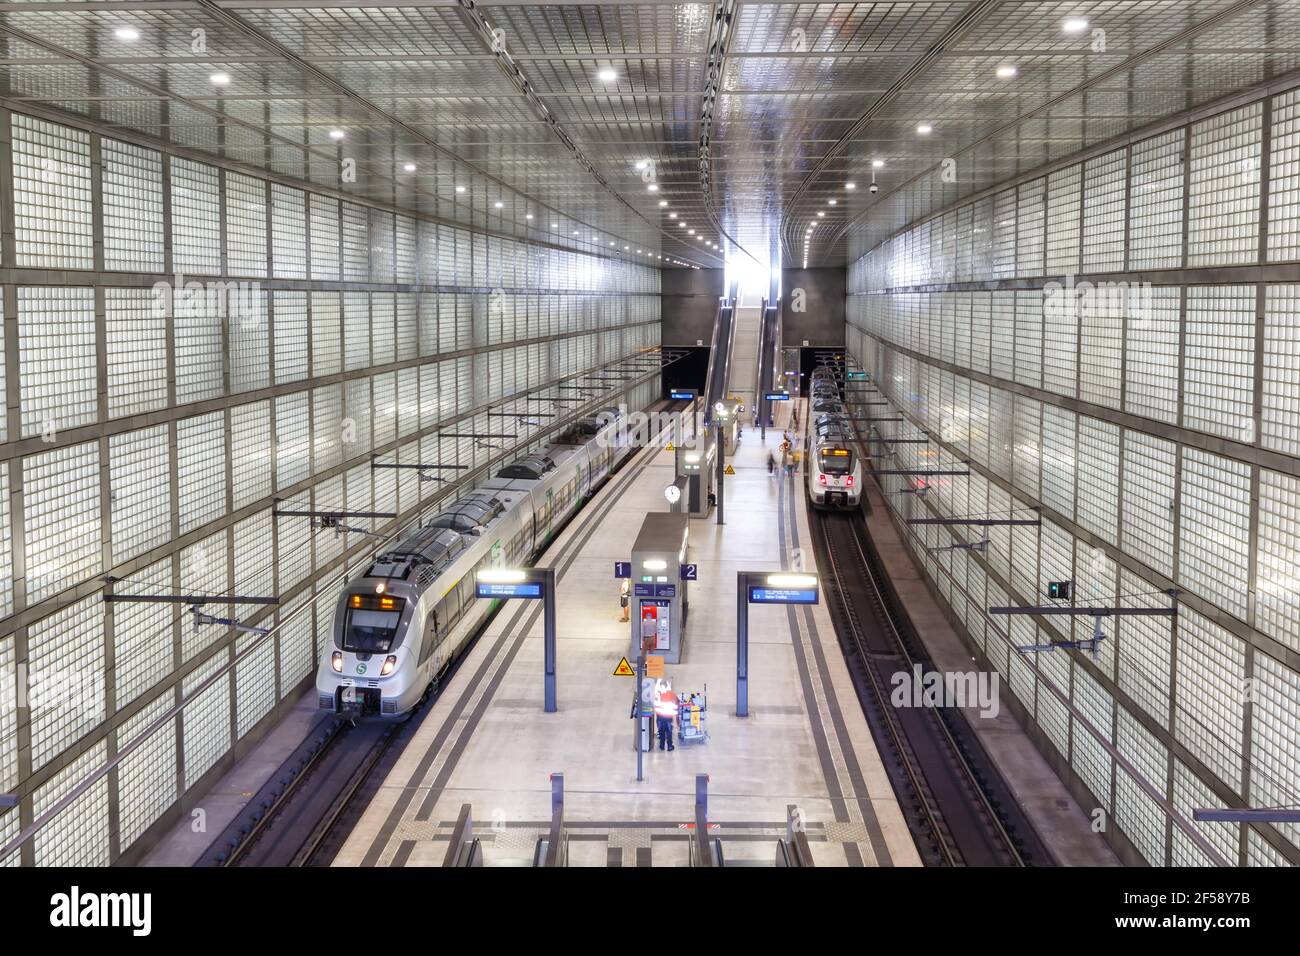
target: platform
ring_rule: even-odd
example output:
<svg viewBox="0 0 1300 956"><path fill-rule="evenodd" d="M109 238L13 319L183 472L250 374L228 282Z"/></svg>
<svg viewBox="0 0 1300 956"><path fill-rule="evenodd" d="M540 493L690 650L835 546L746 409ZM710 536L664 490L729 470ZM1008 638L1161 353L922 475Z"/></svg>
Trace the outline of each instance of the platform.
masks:
<svg viewBox="0 0 1300 956"><path fill-rule="evenodd" d="M705 517L691 521L690 559L699 566L699 581L691 585L683 662L666 671L677 691L709 688L709 742L645 755L645 782L636 782L631 705L635 680L611 675L628 645L630 625L621 621L613 562L624 559L645 512L668 509L662 491L672 478L672 453L652 448L639 453L586 507L541 560L558 568L558 714L542 713L541 619L531 606L507 607L493 621L438 700L334 862L336 866L412 866L441 864L460 805L471 802L487 865L526 864L550 817L550 773L564 773L571 865L684 865L697 773L709 774L709 817L722 837L728 862L770 863L790 804L800 807L817 865L916 866L920 861L863 718L826 609L752 608L750 622L750 717L735 717L735 593L737 571L789 568L810 539L799 480L767 475L766 454L782 441L779 427L762 444L757 430L746 429L726 483L725 526Z"/></svg>

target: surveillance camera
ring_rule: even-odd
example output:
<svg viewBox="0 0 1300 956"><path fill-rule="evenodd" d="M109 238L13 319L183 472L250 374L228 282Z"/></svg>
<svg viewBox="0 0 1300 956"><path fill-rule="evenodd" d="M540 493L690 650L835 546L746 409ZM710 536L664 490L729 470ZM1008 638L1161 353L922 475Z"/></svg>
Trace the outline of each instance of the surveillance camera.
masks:
<svg viewBox="0 0 1300 956"><path fill-rule="evenodd" d="M879 186L875 183L871 183L869 187L869 192L873 194L877 193Z"/></svg>

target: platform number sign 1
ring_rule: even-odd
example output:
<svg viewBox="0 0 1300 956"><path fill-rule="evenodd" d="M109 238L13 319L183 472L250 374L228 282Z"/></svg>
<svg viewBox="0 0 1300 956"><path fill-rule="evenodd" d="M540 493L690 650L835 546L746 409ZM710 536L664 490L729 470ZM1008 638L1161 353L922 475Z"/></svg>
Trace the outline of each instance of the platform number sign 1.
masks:
<svg viewBox="0 0 1300 956"><path fill-rule="evenodd" d="M631 562L614 562L614 577L618 579L631 578Z"/></svg>

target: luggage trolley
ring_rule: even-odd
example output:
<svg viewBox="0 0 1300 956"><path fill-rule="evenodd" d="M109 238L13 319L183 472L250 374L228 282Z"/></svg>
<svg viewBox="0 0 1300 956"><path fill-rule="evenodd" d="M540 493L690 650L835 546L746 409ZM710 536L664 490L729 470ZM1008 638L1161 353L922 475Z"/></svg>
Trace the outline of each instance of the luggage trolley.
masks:
<svg viewBox="0 0 1300 956"><path fill-rule="evenodd" d="M709 738L706 722L707 712L707 683L703 691L679 695L679 702L677 722L677 735L679 743L705 743Z"/></svg>

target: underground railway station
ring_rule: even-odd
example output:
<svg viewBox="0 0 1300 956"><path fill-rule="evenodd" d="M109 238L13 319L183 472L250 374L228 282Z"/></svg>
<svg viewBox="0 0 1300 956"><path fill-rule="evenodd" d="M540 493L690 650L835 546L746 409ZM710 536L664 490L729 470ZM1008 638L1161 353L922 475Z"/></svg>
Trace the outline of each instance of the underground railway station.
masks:
<svg viewBox="0 0 1300 956"><path fill-rule="evenodd" d="M566 888L559 873L510 886L539 907L608 898L607 915L710 913L721 897L693 867L836 871L762 880L789 902L805 879L873 900L873 910L937 922L927 900L941 893L956 927L1017 899L1055 933L1235 932L1284 925L1286 868L1300 864L1300 10L1293 0L925 0L881 3L441 0L40 0L0 3L0 885L18 924L126 939L194 935L185 892L231 907L282 892L288 905L471 888L509 868L637 870Z"/></svg>

